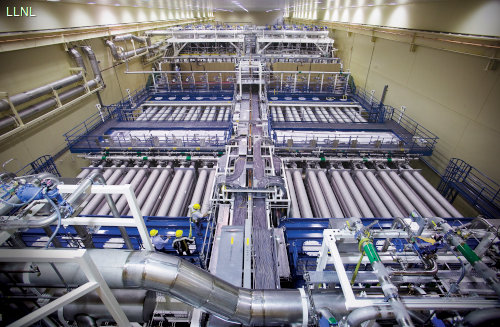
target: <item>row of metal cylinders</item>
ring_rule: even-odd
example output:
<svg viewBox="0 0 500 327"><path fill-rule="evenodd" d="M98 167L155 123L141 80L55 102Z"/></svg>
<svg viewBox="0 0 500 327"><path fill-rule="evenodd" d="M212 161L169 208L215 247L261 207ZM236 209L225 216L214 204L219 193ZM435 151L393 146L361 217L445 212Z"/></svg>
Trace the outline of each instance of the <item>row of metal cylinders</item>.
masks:
<svg viewBox="0 0 500 327"><path fill-rule="evenodd" d="M215 169L204 167L196 170L194 166L173 168L171 164L164 166L149 167L148 164L129 167L125 164L115 164L108 168L103 168L102 165L97 167L104 169L103 176L107 185L119 185L130 184L136 196L138 205L143 216L161 216L176 217L189 215L189 205L196 203L202 204L202 212L207 212L209 209L215 175ZM90 194L81 205L83 208L80 215L95 215L102 216L112 214L103 194ZM112 196L120 215L125 216L131 214L126 197L117 194ZM82 178L88 175L96 166L91 166L92 169L84 169L77 177Z"/></svg>
<svg viewBox="0 0 500 327"><path fill-rule="evenodd" d="M333 123L351 123L368 122L362 115L359 107L315 107L275 106L271 106L271 110L274 120L281 122L287 122L291 121L298 122L310 122Z"/></svg>
<svg viewBox="0 0 500 327"><path fill-rule="evenodd" d="M147 106L145 110L134 120L139 121L225 121L229 120L231 108L230 106Z"/></svg>

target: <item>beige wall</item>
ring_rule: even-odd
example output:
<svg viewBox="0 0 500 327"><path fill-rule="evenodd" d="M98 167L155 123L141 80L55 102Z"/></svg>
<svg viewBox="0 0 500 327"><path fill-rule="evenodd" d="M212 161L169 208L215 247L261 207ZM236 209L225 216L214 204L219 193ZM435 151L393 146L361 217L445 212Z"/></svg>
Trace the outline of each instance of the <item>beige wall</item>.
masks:
<svg viewBox="0 0 500 327"><path fill-rule="evenodd" d="M0 164L11 158L17 159L8 164L6 168L15 171L30 162L42 155L56 153L66 146L63 134L76 125L97 111L95 106L98 102L97 95L92 95L77 104L68 108L34 128L3 141L0 144ZM75 66L74 62L64 50L62 44L0 53L0 91L6 91L12 94L18 93L33 88L69 75L69 68ZM146 76L138 74L124 74L126 67L124 63L113 67L112 58L102 39L90 39L81 44L91 45L100 64L106 88L101 94L104 104L111 104L119 101L124 95L127 88L132 90L145 86ZM74 176L77 168L83 165L82 161L77 159L75 155L67 154L57 160L57 165L64 176L69 177ZM129 70L141 70L151 68L143 66L141 59L133 59L129 64ZM87 77L92 77L91 69L86 59L88 72Z"/></svg>
<svg viewBox="0 0 500 327"><path fill-rule="evenodd" d="M261 25L274 24L282 21L283 15L283 11L274 11L266 13L265 11L261 12L221 12L219 11L214 14L216 21L227 23L244 23L257 25Z"/></svg>
<svg viewBox="0 0 500 327"><path fill-rule="evenodd" d="M172 9L155 9L136 7L124 7L57 2L38 1L26 0L2 0L0 6L0 32L8 32L27 31L92 26L137 23L151 22L190 18L205 17L208 15L208 11L192 12L188 8ZM13 15L13 7L16 7L18 15L21 7L31 7L31 13L37 17L7 17L7 8L9 8L9 14Z"/></svg>
<svg viewBox="0 0 500 327"><path fill-rule="evenodd" d="M500 169L498 163L500 159L500 148L497 144L500 140L500 70L484 70L489 59L419 46L411 53L409 44L378 38L373 43L369 36L337 30L335 34L336 45L339 49L338 55L343 59L346 69L350 69L357 85L368 90L374 89L379 98L384 85L389 85L389 91L386 98L386 103L395 107L406 106L408 114L428 129L440 137L435 152L429 161L442 172L450 158L457 157L466 161L496 180L500 182Z"/></svg>
<svg viewBox="0 0 500 327"><path fill-rule="evenodd" d="M315 19L336 22L415 29L423 30L496 36L500 36L500 0L455 0L425 1L409 0L405 1L395 0L372 1L358 0L323 0L323 4L316 7L305 7L306 9L292 13L292 18ZM321 11L321 7L328 8Z"/></svg>

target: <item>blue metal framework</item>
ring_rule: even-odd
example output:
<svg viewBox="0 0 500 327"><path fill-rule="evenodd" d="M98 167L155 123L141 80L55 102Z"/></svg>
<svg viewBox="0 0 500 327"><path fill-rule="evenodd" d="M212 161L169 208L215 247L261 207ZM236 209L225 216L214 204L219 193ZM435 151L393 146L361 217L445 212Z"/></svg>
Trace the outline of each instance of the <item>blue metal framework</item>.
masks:
<svg viewBox="0 0 500 327"><path fill-rule="evenodd" d="M458 195L461 196L482 214L490 218L500 218L500 184L499 184L477 169L460 159L456 158L452 158L449 163L438 187L441 194L453 203Z"/></svg>
<svg viewBox="0 0 500 327"><path fill-rule="evenodd" d="M47 172L57 176L61 176L56 166L52 156L48 155L45 155L38 158L25 166L16 172L16 176L23 176L36 174L44 172Z"/></svg>
<svg viewBox="0 0 500 327"><path fill-rule="evenodd" d="M151 217L143 217L148 230L157 229L162 236L172 236L170 240L165 246L165 252L172 254L176 254L176 250L172 247L172 242L175 238L175 231L182 230L185 236L189 235L190 227L190 217L161 217L149 216ZM88 231L92 236L92 240L95 248L121 248L126 249L120 231L117 227L101 226L97 232ZM72 226L62 227L61 227L56 237L63 247L71 247L84 248L82 241ZM21 236L23 240L28 247L42 247L46 245L47 235L42 228L25 230ZM197 235L193 225L192 232L192 237L195 241L196 251L192 251L192 256L184 256L189 260L199 263L200 250L204 247L204 257L207 257L205 253L211 249L205 248L208 243L205 239L205 235ZM140 235L137 229L127 227L126 230L135 251L143 248ZM210 230L209 222L203 220L202 225L202 231ZM109 216L90 216L93 217L111 217ZM53 232L56 226L50 226Z"/></svg>
<svg viewBox="0 0 500 327"><path fill-rule="evenodd" d="M316 271L317 257L316 251L312 250L310 251L304 251L304 242L311 241L317 242L317 249L322 244L323 236L323 230L329 228L330 221L336 219L320 218L291 218L281 222L280 227L285 227L285 236L288 249L289 260L294 281L297 287L302 286L304 282L303 276L307 271ZM393 222L393 218L361 218L362 222L366 226L376 221L379 223L371 228L390 229ZM470 222L475 218L446 218L447 222L452 226L459 226ZM475 239L471 238L467 242L473 249L478 243ZM355 269L356 264L349 264L344 266L348 272ZM383 243L384 239L374 239L374 245L378 242ZM331 270L334 268L328 265L326 270ZM312 249L315 246L311 244ZM401 241L399 238L396 242Z"/></svg>
<svg viewBox="0 0 500 327"><path fill-rule="evenodd" d="M144 88L137 91L115 104L101 108L100 112L94 114L64 134L66 141L71 152L78 153L98 152L104 149L113 149L134 148L134 150L147 150L154 148L159 151L172 150L172 147L179 147L173 138L156 138L152 135L130 138L118 138L110 140L109 133L118 130L138 130L142 131L157 130L220 130L222 133L221 137L211 137L206 140L206 147L214 148L223 147L232 135L232 113L226 121L201 122L131 121L129 113L136 110L146 101L196 101L208 105L213 101L225 101L232 102L234 91L199 92L195 94L188 92L155 93L153 88ZM182 138L183 146L196 148L200 146L200 138L194 135L188 139Z"/></svg>

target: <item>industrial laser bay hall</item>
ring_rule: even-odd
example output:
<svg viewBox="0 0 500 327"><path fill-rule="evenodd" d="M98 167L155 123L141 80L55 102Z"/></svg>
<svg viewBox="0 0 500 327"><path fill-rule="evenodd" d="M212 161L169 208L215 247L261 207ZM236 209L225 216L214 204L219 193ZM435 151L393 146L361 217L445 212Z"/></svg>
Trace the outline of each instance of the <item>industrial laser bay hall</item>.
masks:
<svg viewBox="0 0 500 327"><path fill-rule="evenodd" d="M327 326L362 327L411 326L438 327L500 326L500 98L500 0L2 0L0 16L0 326L144 326Z"/></svg>

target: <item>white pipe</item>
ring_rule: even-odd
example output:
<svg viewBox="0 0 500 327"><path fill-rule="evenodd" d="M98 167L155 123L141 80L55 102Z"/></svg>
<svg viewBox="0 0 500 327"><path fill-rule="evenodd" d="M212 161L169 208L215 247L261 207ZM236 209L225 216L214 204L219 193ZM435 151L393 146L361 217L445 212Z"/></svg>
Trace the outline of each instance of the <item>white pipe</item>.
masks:
<svg viewBox="0 0 500 327"><path fill-rule="evenodd" d="M87 204L83 203L84 208L81 212L81 215L89 215L93 213L99 206L104 199L104 194L95 194ZM104 172L103 176L106 181L107 185L113 185L119 178L122 174L126 166L124 163L120 168L116 169L108 169ZM111 166L115 168L115 165Z"/></svg>
<svg viewBox="0 0 500 327"><path fill-rule="evenodd" d="M408 171L403 171L402 175L404 178L412 187L419 195L430 207L439 217L444 217L446 218L451 217L451 214L446 211L432 196Z"/></svg>
<svg viewBox="0 0 500 327"><path fill-rule="evenodd" d="M314 170L307 170L306 175L308 179L310 182L314 197L316 199L318 208L318 214L320 214L320 218L332 218L332 214L331 214L327 203L324 197L324 195L320 186L317 178L316 173Z"/></svg>
<svg viewBox="0 0 500 327"><path fill-rule="evenodd" d="M175 195L178 190L178 187L181 181L184 174L184 170L182 169L178 169L175 173L173 180L172 180L168 189L156 214L156 216L166 216L172 204L173 199Z"/></svg>
<svg viewBox="0 0 500 327"><path fill-rule="evenodd" d="M318 175L318 179L328 204L331 213L334 218L344 218L344 216L341 208L338 202L330 184L329 183L326 175L324 171L320 170L317 174Z"/></svg>
<svg viewBox="0 0 500 327"><path fill-rule="evenodd" d="M374 216L365 200L355 184L349 172L344 170L341 174L343 178L350 190L352 195L359 207L363 216L363 218L373 218Z"/></svg>
<svg viewBox="0 0 500 327"><path fill-rule="evenodd" d="M161 171L160 175L155 183L153 188L146 201L141 209L143 216L148 216L151 214L156 202L161 200L160 198L160 194L166 183L171 172L171 166L169 165Z"/></svg>
<svg viewBox="0 0 500 327"><path fill-rule="evenodd" d="M436 199L452 216L458 218L462 218L463 216L454 208L452 204L447 201L418 171L414 171L413 175L418 182Z"/></svg>
<svg viewBox="0 0 500 327"><path fill-rule="evenodd" d="M295 188L297 192L299 207L303 218L312 218L314 217L311 209L305 188L305 187L303 183L301 171L299 169L295 169L293 173L294 183Z"/></svg>
<svg viewBox="0 0 500 327"><path fill-rule="evenodd" d="M406 213L402 213L406 216L412 214L410 213L417 209L415 207L406 196L393 181L385 171L380 171L379 174L384 183L390 190L392 194L399 202L406 211Z"/></svg>
<svg viewBox="0 0 500 327"><path fill-rule="evenodd" d="M286 176L288 187L289 188L288 197L291 203L290 204L290 218L301 218L300 212L297 200L295 189L290 171L287 169L285 174Z"/></svg>
<svg viewBox="0 0 500 327"><path fill-rule="evenodd" d="M120 183L120 185L122 185L129 184L137 172L138 165L133 166L136 169L130 169ZM110 209L106 202L98 212L97 215L107 215L110 211ZM120 194L116 194L111 197L116 204L117 200L122 196Z"/></svg>
<svg viewBox="0 0 500 327"><path fill-rule="evenodd" d="M392 215L392 217L397 217L401 218L404 217L403 213L401 212L389 195L371 171L367 171L369 172L366 172L366 176L369 181L388 209Z"/></svg>
<svg viewBox="0 0 500 327"><path fill-rule="evenodd" d="M332 177L335 184L338 188L340 192L339 196L341 196L345 203L350 214L350 217L354 217L359 218L362 216L351 195L339 172L334 170L333 172L332 170Z"/></svg>
<svg viewBox="0 0 500 327"><path fill-rule="evenodd" d="M210 202L212 194L212 187L214 182L216 171L216 169L212 169L209 176L208 181L206 184L206 187L204 192L202 208L201 207L201 212L204 216L210 209Z"/></svg>
<svg viewBox="0 0 500 327"><path fill-rule="evenodd" d="M421 215L426 218L429 218L434 216L420 200L401 179L399 175L395 172L390 170L389 175L402 192L403 192L410 202L412 203L419 213Z"/></svg>
<svg viewBox="0 0 500 327"><path fill-rule="evenodd" d="M198 179L192 196L190 205L199 204L201 200L203 193L205 189L205 185L208 173L206 165L199 173Z"/></svg>
<svg viewBox="0 0 500 327"><path fill-rule="evenodd" d="M139 208L143 207L143 205L148 197L149 196L151 196L151 191L157 180L160 173L161 165L157 165L157 169L153 169L147 180L137 197L137 203ZM127 215L132 215L130 208L126 214Z"/></svg>
<svg viewBox="0 0 500 327"><path fill-rule="evenodd" d="M370 198L372 199L373 203L379 212L382 218L388 218L392 217L392 216L375 190L369 182L363 172L362 172L358 170L355 174L358 179Z"/></svg>

